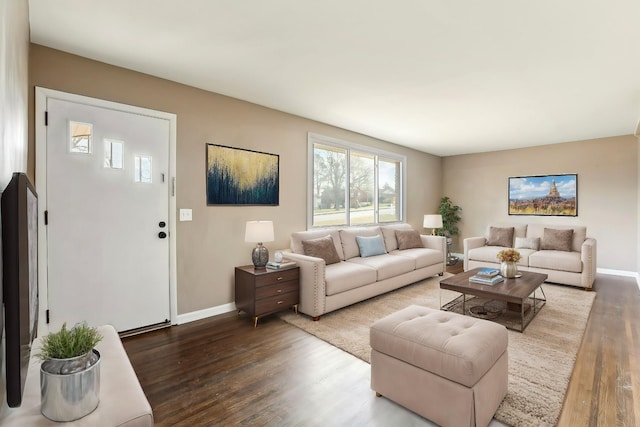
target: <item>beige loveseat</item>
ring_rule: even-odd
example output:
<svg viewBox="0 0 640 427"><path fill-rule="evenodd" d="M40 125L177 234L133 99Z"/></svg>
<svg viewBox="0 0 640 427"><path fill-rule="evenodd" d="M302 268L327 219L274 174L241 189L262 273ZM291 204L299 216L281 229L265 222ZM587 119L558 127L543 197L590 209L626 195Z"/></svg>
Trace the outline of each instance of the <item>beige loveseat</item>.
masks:
<svg viewBox="0 0 640 427"><path fill-rule="evenodd" d="M435 275L443 274L446 268L446 242L444 237L420 235L408 224L403 223L390 225L369 227L353 227L326 229L296 232L291 235L291 249L283 254L284 259L296 262L300 268L300 296L299 311L318 320L321 315L369 298L379 295ZM382 254L361 257L361 247L363 241L374 241L378 242L382 239ZM314 252L316 245L332 246L331 254Z"/></svg>
<svg viewBox="0 0 640 427"><path fill-rule="evenodd" d="M548 275L548 282L563 284L591 289L595 280L597 247L595 239L588 237L586 227L582 226L570 226L535 224L497 224L488 227L486 235L464 239L464 271L479 267L499 267L499 260L495 257L499 251L506 248L515 248L522 255L517 264L519 270L543 273Z"/></svg>

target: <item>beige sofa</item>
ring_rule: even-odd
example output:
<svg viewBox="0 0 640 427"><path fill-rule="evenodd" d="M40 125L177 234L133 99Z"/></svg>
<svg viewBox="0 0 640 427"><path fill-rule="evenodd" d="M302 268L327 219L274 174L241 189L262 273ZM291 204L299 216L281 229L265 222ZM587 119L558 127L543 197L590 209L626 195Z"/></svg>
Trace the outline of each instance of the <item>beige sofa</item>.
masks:
<svg viewBox="0 0 640 427"><path fill-rule="evenodd" d="M495 257L499 251L507 247L516 248L522 257L517 264L519 270L543 273L548 275L547 282L563 284L591 289L595 280L597 247L596 240L587 236L586 226L570 226L535 224L497 224L489 226L485 236L473 237L464 239L464 271L479 267L499 267L499 260ZM510 240L508 229L514 230Z"/></svg>
<svg viewBox="0 0 640 427"><path fill-rule="evenodd" d="M296 232L291 235L291 248L283 254L285 260L295 261L300 266L300 296L299 311L318 320L321 315L358 302L393 290L435 275L442 275L446 268L446 242L444 237L436 236L418 235L409 224L402 223L390 225L369 227L350 227ZM326 240L329 235L338 257L327 264L327 254L322 257L309 255L309 245L320 240ZM361 256L358 236L362 242L366 238L382 239L385 253L369 256ZM406 237L415 234L421 247L406 248ZM398 236L402 237L399 245Z"/></svg>

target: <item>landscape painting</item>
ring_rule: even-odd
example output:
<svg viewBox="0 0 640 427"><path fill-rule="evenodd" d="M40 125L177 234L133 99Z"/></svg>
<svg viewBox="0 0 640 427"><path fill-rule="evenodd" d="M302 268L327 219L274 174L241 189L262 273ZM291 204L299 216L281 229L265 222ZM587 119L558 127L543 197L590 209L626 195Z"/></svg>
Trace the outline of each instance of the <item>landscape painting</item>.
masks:
<svg viewBox="0 0 640 427"><path fill-rule="evenodd" d="M279 204L279 155L277 155L207 143L206 186L207 205L270 205L275 206Z"/></svg>
<svg viewBox="0 0 640 427"><path fill-rule="evenodd" d="M559 175L525 176L521 177L509 177L508 185L509 203L509 215L530 215L553 216L577 216L577 174L561 174Z"/></svg>

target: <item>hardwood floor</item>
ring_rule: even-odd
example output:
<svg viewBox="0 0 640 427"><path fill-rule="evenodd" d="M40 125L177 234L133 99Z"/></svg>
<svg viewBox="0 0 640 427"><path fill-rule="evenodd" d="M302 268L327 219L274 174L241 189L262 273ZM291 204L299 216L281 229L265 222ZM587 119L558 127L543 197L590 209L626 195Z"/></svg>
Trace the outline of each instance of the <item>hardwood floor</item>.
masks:
<svg viewBox="0 0 640 427"><path fill-rule="evenodd" d="M256 329L248 317L229 313L219 316L123 339L123 343L151 405L157 425L225 426L236 425L267 426L430 426L429 422L384 398L377 398L369 386L370 368L368 364L272 316L262 319ZM640 293L634 279L599 274L595 287L597 294L576 363L559 424L563 426L640 426L640 320Z"/></svg>

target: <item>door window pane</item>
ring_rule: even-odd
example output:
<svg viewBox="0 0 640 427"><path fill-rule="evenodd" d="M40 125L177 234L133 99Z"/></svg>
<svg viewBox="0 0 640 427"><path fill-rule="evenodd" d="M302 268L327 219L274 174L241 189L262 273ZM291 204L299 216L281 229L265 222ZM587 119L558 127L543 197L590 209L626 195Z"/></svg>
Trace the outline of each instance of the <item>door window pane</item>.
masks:
<svg viewBox="0 0 640 427"><path fill-rule="evenodd" d="M70 137L69 146L69 152L73 153L90 154L92 151L92 124L70 121L69 124L69 133Z"/></svg>
<svg viewBox="0 0 640 427"><path fill-rule="evenodd" d="M347 161L346 150L338 148L314 144L314 151L313 201L313 226L316 227L347 225L346 209L345 207L346 193L346 175Z"/></svg>
<svg viewBox="0 0 640 427"><path fill-rule="evenodd" d="M104 142L105 142L104 147L105 145L104 167L114 169L123 169L123 141L105 139Z"/></svg>
<svg viewBox="0 0 640 427"><path fill-rule="evenodd" d="M150 156L135 156L135 182L148 183L152 183L152 160Z"/></svg>

